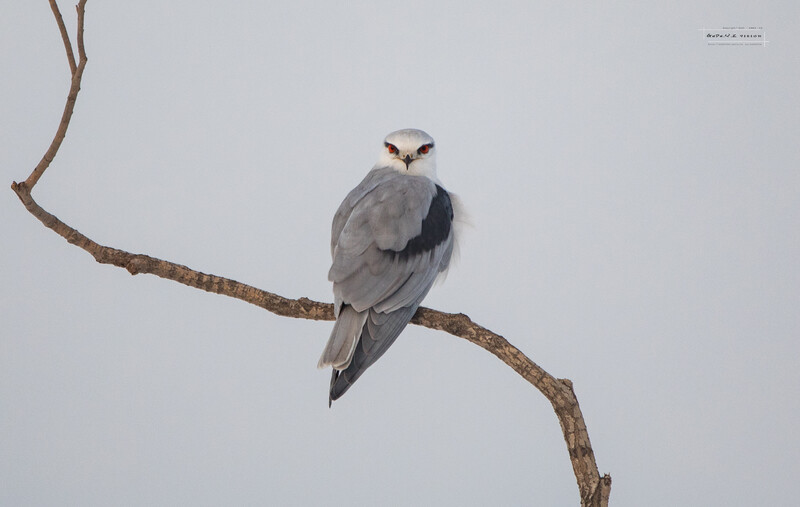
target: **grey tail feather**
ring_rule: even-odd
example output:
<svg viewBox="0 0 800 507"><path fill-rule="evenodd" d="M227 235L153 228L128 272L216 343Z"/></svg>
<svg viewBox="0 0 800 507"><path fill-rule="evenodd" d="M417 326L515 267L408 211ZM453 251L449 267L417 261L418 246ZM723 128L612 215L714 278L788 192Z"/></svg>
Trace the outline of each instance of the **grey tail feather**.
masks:
<svg viewBox="0 0 800 507"><path fill-rule="evenodd" d="M368 316L368 311L358 312L349 305L345 304L342 308L332 330L331 335L321 356L317 366L322 367L330 365L336 368L346 368L349 364L360 336L360 332Z"/></svg>
<svg viewBox="0 0 800 507"><path fill-rule="evenodd" d="M379 359L396 339L414 314L418 305L399 309L389 314L382 324L373 323L368 317L362 329L360 340L356 345L352 359L348 367L342 370L333 370L329 394L329 404L341 397L372 364Z"/></svg>

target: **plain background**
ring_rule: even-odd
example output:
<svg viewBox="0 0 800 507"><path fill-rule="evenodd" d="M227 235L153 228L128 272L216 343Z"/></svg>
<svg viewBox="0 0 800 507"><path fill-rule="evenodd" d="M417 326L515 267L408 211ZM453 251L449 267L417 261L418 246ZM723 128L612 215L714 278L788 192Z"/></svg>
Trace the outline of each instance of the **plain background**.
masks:
<svg viewBox="0 0 800 507"><path fill-rule="evenodd" d="M793 2L473 2L101 2L87 5L86 40L89 61L71 128L58 156L33 193L41 206L102 244L156 256L292 297L332 300L328 274L330 221L339 202L373 165L385 133L408 126L426 130L437 140L440 179L469 207L473 226L463 238L460 261L424 305L464 314L509 339L553 375L573 379L601 472L613 475L613 506L789 505L796 503L800 448L800 310L800 4ZM27 177L55 133L70 82L64 50L47 1L7 2L0 11L0 170L5 191L0 192L0 505L578 505L577 489L556 417L540 393L490 354L460 339L414 325L332 410L327 407L328 371L314 368L332 324L278 317L245 303L97 263L30 217L8 186ZM700 28L764 26L768 47L708 47ZM75 14L71 2L61 6L74 39Z"/></svg>

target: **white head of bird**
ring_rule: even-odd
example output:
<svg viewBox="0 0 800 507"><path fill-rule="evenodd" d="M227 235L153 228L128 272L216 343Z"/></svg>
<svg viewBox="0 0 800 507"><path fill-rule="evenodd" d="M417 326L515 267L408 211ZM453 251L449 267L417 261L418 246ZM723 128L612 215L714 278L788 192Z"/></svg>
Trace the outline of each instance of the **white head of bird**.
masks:
<svg viewBox="0 0 800 507"><path fill-rule="evenodd" d="M436 180L436 170L435 147L433 138L424 131L415 129L403 129L388 134L384 140L384 147L377 162L376 167L391 167L399 172L406 174L424 176Z"/></svg>

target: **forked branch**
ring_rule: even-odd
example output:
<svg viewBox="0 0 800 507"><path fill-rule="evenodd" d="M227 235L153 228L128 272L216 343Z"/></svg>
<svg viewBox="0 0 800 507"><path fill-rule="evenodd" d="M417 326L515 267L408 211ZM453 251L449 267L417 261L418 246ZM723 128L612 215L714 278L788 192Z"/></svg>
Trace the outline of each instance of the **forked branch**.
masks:
<svg viewBox="0 0 800 507"><path fill-rule="evenodd" d="M83 32L86 0L81 0L77 6L77 37L78 57L77 64L67 30L55 0L49 0L61 33L72 75L71 85L59 127L46 153L24 182L12 184L12 188L28 211L46 226L74 245L90 253L97 262L125 268L132 274L147 273L203 290L236 298L255 305L281 316L319 320L334 320L332 305L303 298L290 299L226 278L199 272L182 265L141 254L136 254L98 244L45 210L35 202L30 193L55 157L67 131L74 108L87 60L84 48ZM610 475L600 477L584 420L570 380L554 378L501 336L475 323L463 314L450 314L420 307L411 322L428 328L440 330L465 339L491 352L534 386L550 401L559 420L580 492L582 506L600 507L608 505L611 483Z"/></svg>

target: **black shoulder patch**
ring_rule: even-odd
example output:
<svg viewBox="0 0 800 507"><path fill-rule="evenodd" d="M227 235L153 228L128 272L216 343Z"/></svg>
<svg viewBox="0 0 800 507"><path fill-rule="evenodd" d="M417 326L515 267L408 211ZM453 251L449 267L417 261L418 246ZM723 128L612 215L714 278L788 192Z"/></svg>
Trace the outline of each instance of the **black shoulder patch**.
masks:
<svg viewBox="0 0 800 507"><path fill-rule="evenodd" d="M437 193L432 200L427 214L422 223L421 233L409 241L404 249L398 252L401 257L408 257L422 252L429 251L446 240L450 233L452 222L454 217L452 205L449 195L441 186L436 185Z"/></svg>

